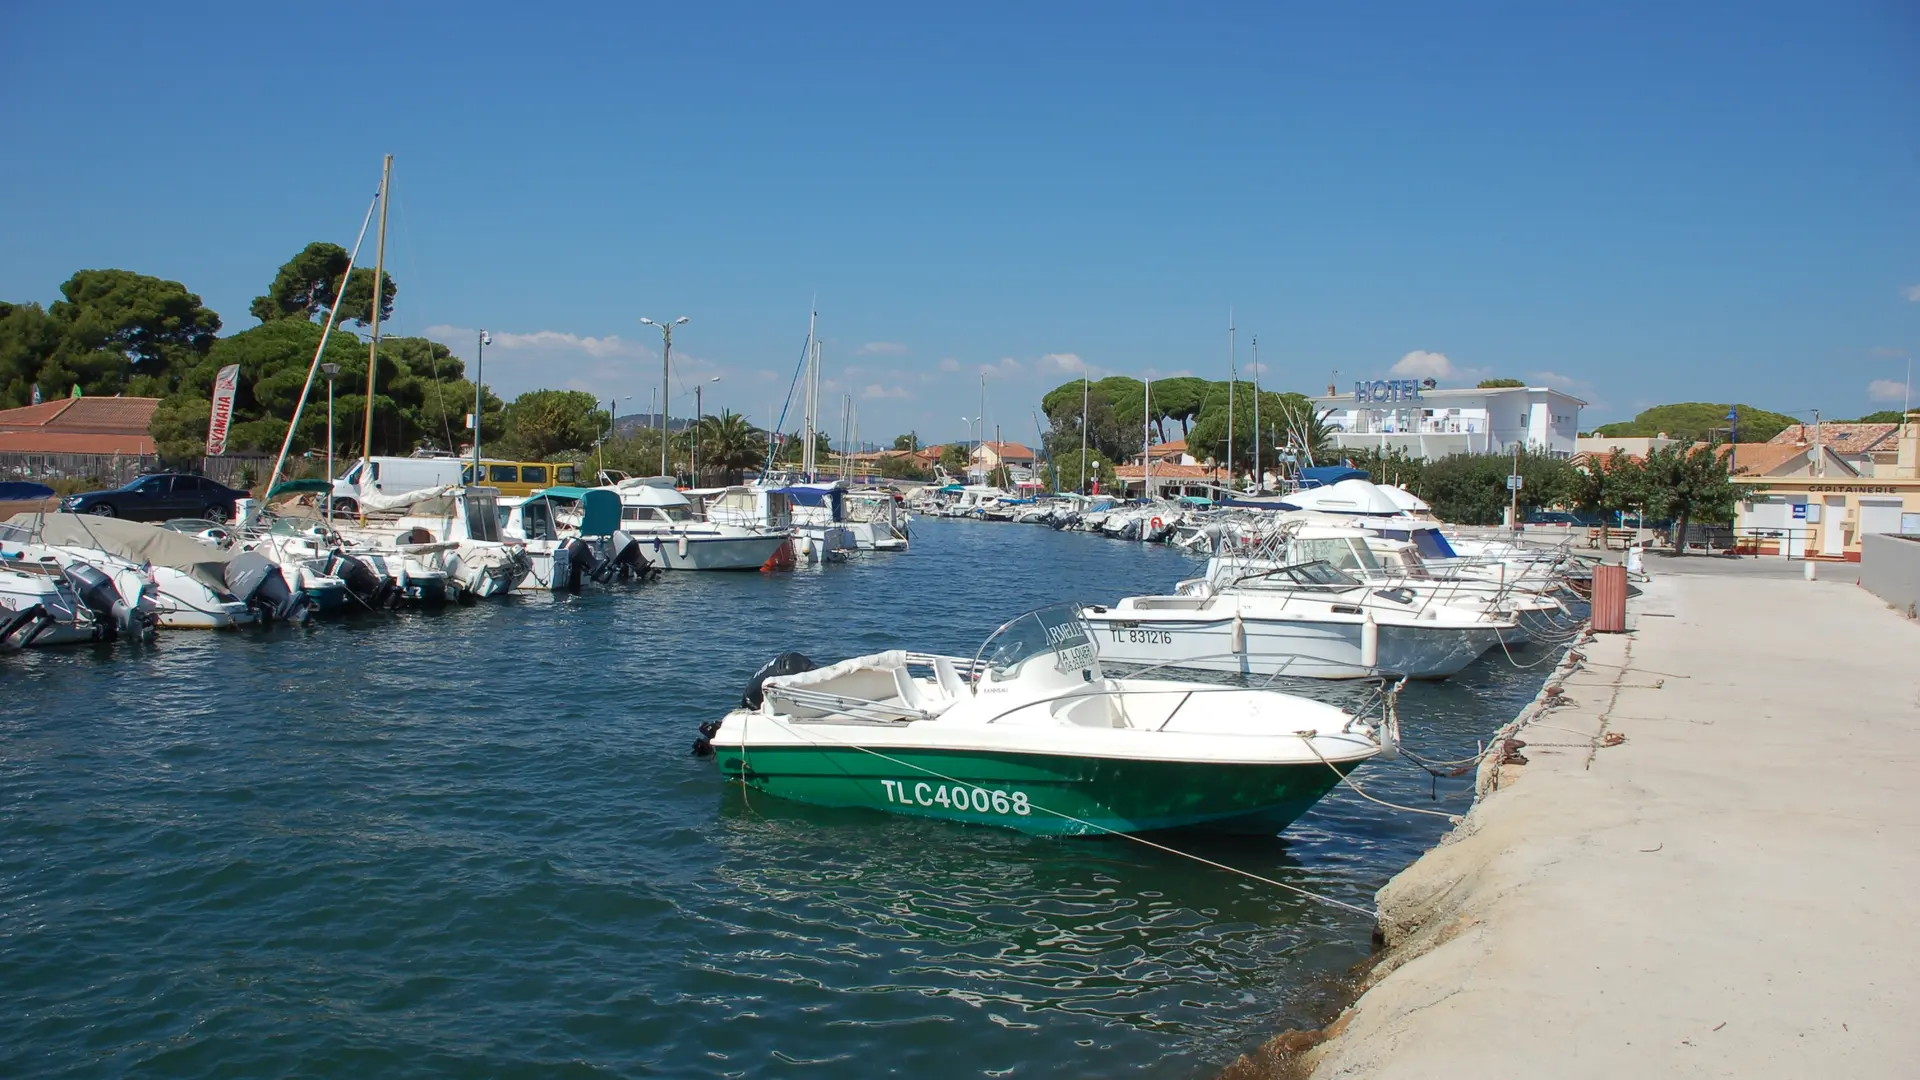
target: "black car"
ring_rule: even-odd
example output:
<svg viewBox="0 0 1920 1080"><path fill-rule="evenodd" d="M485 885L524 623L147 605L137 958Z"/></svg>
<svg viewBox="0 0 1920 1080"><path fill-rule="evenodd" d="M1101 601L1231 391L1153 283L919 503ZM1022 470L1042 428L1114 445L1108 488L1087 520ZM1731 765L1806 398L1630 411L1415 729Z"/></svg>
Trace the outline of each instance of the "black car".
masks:
<svg viewBox="0 0 1920 1080"><path fill-rule="evenodd" d="M163 521L174 518L199 517L229 520L234 516L236 500L247 496L248 492L231 489L203 476L181 473L157 473L140 477L119 488L67 496L60 504L61 511L144 521Z"/></svg>

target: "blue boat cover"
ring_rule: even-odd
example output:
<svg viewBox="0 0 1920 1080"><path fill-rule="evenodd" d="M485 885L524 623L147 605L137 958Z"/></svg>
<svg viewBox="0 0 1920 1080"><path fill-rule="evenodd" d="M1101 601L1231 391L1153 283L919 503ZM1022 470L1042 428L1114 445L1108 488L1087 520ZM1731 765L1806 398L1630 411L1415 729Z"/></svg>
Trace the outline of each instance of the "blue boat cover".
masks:
<svg viewBox="0 0 1920 1080"><path fill-rule="evenodd" d="M531 497L579 503L584 514L579 534L592 537L609 536L619 528L621 508L620 499L615 491L604 488L552 487L537 492Z"/></svg>
<svg viewBox="0 0 1920 1080"><path fill-rule="evenodd" d="M1370 478L1367 472L1346 465L1303 468L1300 472L1301 487L1330 486L1343 480L1352 479L1366 480Z"/></svg>
<svg viewBox="0 0 1920 1080"><path fill-rule="evenodd" d="M791 486L775 489L775 493L785 495L794 504L804 506L832 506L834 521L842 520L841 509L844 491L836 487Z"/></svg>

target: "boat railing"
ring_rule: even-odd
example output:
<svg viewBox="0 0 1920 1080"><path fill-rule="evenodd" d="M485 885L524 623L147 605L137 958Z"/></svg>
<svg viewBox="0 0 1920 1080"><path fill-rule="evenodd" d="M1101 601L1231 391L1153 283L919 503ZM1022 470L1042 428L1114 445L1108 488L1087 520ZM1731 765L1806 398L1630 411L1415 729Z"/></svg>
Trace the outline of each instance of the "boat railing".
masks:
<svg viewBox="0 0 1920 1080"><path fill-rule="evenodd" d="M776 699L798 706L831 714L837 720L848 718L875 723L906 723L933 718L935 713L899 702L881 702L802 687L767 685L763 690L768 699Z"/></svg>
<svg viewBox="0 0 1920 1080"><path fill-rule="evenodd" d="M1102 697L1180 694L1182 698L1152 730L1163 731L1176 715L1197 695L1257 692L1265 687L1168 685L1164 688L1135 685L1124 686L1088 686L1074 687L1052 695L1013 703L984 721L987 725L1019 712L1064 701L1078 701ZM1363 738L1375 745L1381 745L1379 731L1365 719L1377 709L1381 712L1383 726L1388 723L1398 694L1407 681L1404 676L1383 675L1369 694L1353 709L1339 709L1347 719L1337 734L1352 736L1356 726L1366 726L1369 730ZM1303 740L1315 737L1330 737L1332 733L1311 730L1290 732Z"/></svg>

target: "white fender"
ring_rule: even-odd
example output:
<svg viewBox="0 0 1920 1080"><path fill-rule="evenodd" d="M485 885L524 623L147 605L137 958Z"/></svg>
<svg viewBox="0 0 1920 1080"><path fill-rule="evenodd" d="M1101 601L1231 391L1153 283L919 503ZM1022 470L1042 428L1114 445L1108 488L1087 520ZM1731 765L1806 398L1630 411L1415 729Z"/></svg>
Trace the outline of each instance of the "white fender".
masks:
<svg viewBox="0 0 1920 1080"><path fill-rule="evenodd" d="M1361 653L1360 662L1362 666L1370 669L1377 668L1379 651L1379 626L1370 610L1364 614L1361 630Z"/></svg>

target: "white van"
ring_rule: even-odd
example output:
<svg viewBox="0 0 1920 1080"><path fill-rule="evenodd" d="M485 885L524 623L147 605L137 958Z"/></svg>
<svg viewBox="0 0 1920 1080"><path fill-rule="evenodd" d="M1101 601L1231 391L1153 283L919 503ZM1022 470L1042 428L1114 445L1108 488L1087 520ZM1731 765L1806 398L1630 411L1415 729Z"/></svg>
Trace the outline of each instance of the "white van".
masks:
<svg viewBox="0 0 1920 1080"><path fill-rule="evenodd" d="M452 457L374 457L366 463L370 470L370 487L384 495L395 495L426 488L462 484L466 460ZM333 495L336 511L347 513L358 512L362 462L357 460L333 484Z"/></svg>

